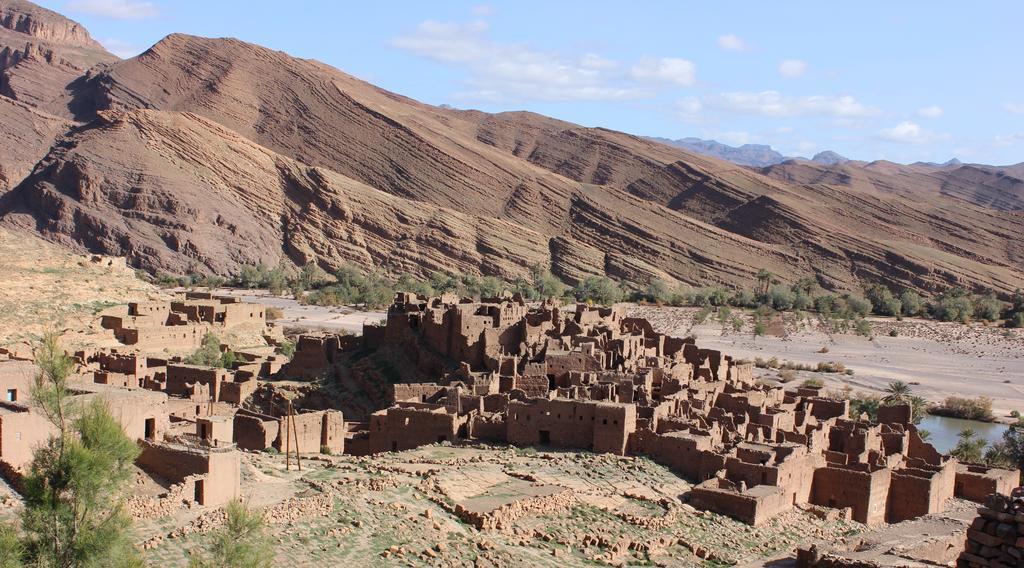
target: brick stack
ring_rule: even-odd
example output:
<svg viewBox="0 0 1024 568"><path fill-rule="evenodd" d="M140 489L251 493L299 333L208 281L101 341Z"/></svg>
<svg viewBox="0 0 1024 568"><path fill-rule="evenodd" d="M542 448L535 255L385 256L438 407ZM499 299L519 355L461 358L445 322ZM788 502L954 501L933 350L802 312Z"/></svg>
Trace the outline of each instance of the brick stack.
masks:
<svg viewBox="0 0 1024 568"><path fill-rule="evenodd" d="M968 529L966 546L957 563L958 568L979 568L984 567L999 568L1024 567L1024 503L999 494L994 494L987 499L984 506L978 509L979 515Z"/></svg>

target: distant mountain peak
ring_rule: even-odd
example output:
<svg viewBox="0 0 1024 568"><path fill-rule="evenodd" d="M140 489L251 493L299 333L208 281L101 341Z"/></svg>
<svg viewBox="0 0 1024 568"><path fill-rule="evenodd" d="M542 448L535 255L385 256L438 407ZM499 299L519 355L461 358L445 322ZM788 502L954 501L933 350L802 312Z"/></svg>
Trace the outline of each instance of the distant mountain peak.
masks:
<svg viewBox="0 0 1024 568"><path fill-rule="evenodd" d="M831 150L827 150L816 153L810 160L814 162L826 165L839 165L848 162L849 159Z"/></svg>
<svg viewBox="0 0 1024 568"><path fill-rule="evenodd" d="M788 159L770 146L762 144L745 144L738 146L730 146L714 140L705 140L693 137L688 137L676 140L661 138L650 138L651 140L700 154L718 158L740 165L755 167L764 167L784 162Z"/></svg>

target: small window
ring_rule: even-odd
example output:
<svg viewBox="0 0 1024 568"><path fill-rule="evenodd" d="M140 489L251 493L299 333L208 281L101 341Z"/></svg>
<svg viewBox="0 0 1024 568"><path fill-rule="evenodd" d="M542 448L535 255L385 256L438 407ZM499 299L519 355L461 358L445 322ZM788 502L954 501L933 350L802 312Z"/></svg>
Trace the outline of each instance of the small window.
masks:
<svg viewBox="0 0 1024 568"><path fill-rule="evenodd" d="M602 423L603 425L607 425L608 422L607 419L603 419Z"/></svg>
<svg viewBox="0 0 1024 568"><path fill-rule="evenodd" d="M15 402L18 400L17 393L17 389L8 389L7 392L7 401L11 402Z"/></svg>

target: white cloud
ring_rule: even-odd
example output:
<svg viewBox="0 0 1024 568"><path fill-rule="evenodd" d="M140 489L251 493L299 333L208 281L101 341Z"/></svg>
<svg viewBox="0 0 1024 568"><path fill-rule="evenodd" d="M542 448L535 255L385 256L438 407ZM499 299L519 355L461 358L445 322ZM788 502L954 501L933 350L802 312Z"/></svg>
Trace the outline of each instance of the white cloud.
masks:
<svg viewBox="0 0 1024 568"><path fill-rule="evenodd" d="M477 5L472 7L471 11L474 16L481 17L486 17L491 16L495 14L495 10L493 6L489 5Z"/></svg>
<svg viewBox="0 0 1024 568"><path fill-rule="evenodd" d="M631 68L624 68L619 62L594 53L574 55L537 49L529 45L494 41L489 35L490 27L486 21L476 20L464 23L424 21L409 32L393 39L391 45L415 55L466 69L468 77L463 81L467 88L453 95L457 99L499 102L534 100L566 101L573 100L620 100L650 97L660 85L692 85L695 81L695 68L691 62L678 58L643 59Z"/></svg>
<svg viewBox="0 0 1024 568"><path fill-rule="evenodd" d="M586 53L580 60L580 65L585 68L590 69L611 69L617 67L619 63L592 53Z"/></svg>
<svg viewBox="0 0 1024 568"><path fill-rule="evenodd" d="M678 58L644 58L631 68L631 76L638 80L674 84L684 86L692 86L696 81L696 69L694 64L690 61Z"/></svg>
<svg viewBox="0 0 1024 568"><path fill-rule="evenodd" d="M123 59L128 59L142 53L145 49L126 41L115 38L108 38L99 41L108 51Z"/></svg>
<svg viewBox="0 0 1024 568"><path fill-rule="evenodd" d="M1007 111L1013 114L1024 114L1024 103L1007 102L1004 107Z"/></svg>
<svg viewBox="0 0 1024 568"><path fill-rule="evenodd" d="M1012 146L1024 142L1024 132L1012 133L1014 134L996 136L993 143L997 146Z"/></svg>
<svg viewBox="0 0 1024 568"><path fill-rule="evenodd" d="M944 109L936 104L931 106L925 107L918 109L917 114L922 117L929 118L936 118L942 116L944 113Z"/></svg>
<svg viewBox="0 0 1024 568"><path fill-rule="evenodd" d="M705 107L715 110L739 114L776 117L805 116L828 116L844 118L851 118L871 116L878 114L878 110L862 103L851 96L816 96L786 97L775 91L764 91L755 93L743 92L724 93L705 97L702 102Z"/></svg>
<svg viewBox="0 0 1024 568"><path fill-rule="evenodd" d="M744 51L747 47L744 41L739 37L733 34L727 34L718 37L717 42L719 48L728 51L735 51L737 52Z"/></svg>
<svg viewBox="0 0 1024 568"><path fill-rule="evenodd" d="M893 142L915 144L925 144L936 141L945 140L949 138L948 134L936 133L923 129L920 125L908 121L904 121L891 128L886 128L879 131L877 135L880 139Z"/></svg>
<svg viewBox="0 0 1024 568"><path fill-rule="evenodd" d="M796 78L804 75L808 67L807 63L801 60L792 59L783 61L779 64L778 71L783 77L790 78Z"/></svg>
<svg viewBox="0 0 1024 568"><path fill-rule="evenodd" d="M79 12L109 18L123 20L140 20L157 18L160 14L157 7L153 2L138 0L71 0L65 5L65 9L72 12Z"/></svg>
<svg viewBox="0 0 1024 568"><path fill-rule="evenodd" d="M748 132L738 131L733 132L723 132L714 137L717 141L734 146L740 146L751 143L754 137Z"/></svg>
<svg viewBox="0 0 1024 568"><path fill-rule="evenodd" d="M676 102L674 106L677 116L686 122L698 122L701 118L701 114L703 109L703 105L699 99L695 97L687 97Z"/></svg>

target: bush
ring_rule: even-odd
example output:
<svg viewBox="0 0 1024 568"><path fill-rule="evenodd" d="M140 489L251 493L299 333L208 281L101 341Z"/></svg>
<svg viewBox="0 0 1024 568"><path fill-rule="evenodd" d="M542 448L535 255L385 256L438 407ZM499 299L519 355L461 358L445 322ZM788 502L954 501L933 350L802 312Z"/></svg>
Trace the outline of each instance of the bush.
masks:
<svg viewBox="0 0 1024 568"><path fill-rule="evenodd" d="M864 298L846 293L843 298L845 301L850 314L856 316L865 317L870 313L872 306L870 302Z"/></svg>
<svg viewBox="0 0 1024 568"><path fill-rule="evenodd" d="M979 320L990 321L995 321L999 319L1007 305L990 295L983 297L974 298L973 316Z"/></svg>
<svg viewBox="0 0 1024 568"><path fill-rule="evenodd" d="M796 371L789 369L784 369L779 372L779 378L780 382L784 383L788 383L796 379Z"/></svg>
<svg viewBox="0 0 1024 568"><path fill-rule="evenodd" d="M294 357L296 346L295 342L290 340L286 340L281 344L280 349L281 354L288 358L289 361Z"/></svg>
<svg viewBox="0 0 1024 568"><path fill-rule="evenodd" d="M905 290L900 294L901 310L902 314L908 316L916 316L920 315L924 307L924 302L919 294L911 290Z"/></svg>
<svg viewBox="0 0 1024 568"><path fill-rule="evenodd" d="M807 388L821 388L824 386L824 382L820 379L816 378L810 378L805 380L801 384L801 386Z"/></svg>
<svg viewBox="0 0 1024 568"><path fill-rule="evenodd" d="M931 414L966 419L984 421L989 422L994 421L995 418L992 412L992 399L984 396L973 399L962 397L951 396L946 398L942 404L934 407L930 411Z"/></svg>
<svg viewBox="0 0 1024 568"><path fill-rule="evenodd" d="M665 304L670 302L674 298L669 285L666 281L656 278L651 280L642 293L643 299L649 302L660 304Z"/></svg>
<svg viewBox="0 0 1024 568"><path fill-rule="evenodd" d="M321 445L320 452L322 454L329 455L333 454L331 448L327 445Z"/></svg>
<svg viewBox="0 0 1024 568"><path fill-rule="evenodd" d="M573 294L578 301L592 303L602 305L611 305L621 300L623 294L621 289L617 283L607 277L599 276L588 276L574 288Z"/></svg>
<svg viewBox="0 0 1024 568"><path fill-rule="evenodd" d="M872 333L872 325L868 320L864 319L857 319L855 326L855 333L861 336L870 337Z"/></svg>
<svg viewBox="0 0 1024 568"><path fill-rule="evenodd" d="M817 372L830 373L845 373L846 369L845 364L838 362L831 361L829 362L819 362L815 369Z"/></svg>
<svg viewBox="0 0 1024 568"><path fill-rule="evenodd" d="M779 285L772 287L769 293L769 300L772 307L777 310L782 311L793 309L795 300L795 295L789 288Z"/></svg>
<svg viewBox="0 0 1024 568"><path fill-rule="evenodd" d="M928 310L932 317L940 321L968 323L974 313L974 305L966 291L961 288L953 288L944 292L932 300L928 305Z"/></svg>
<svg viewBox="0 0 1024 568"><path fill-rule="evenodd" d="M266 315L266 319L269 321L273 321L281 319L284 317L284 312L282 308L276 307L267 307L265 311Z"/></svg>
<svg viewBox="0 0 1024 568"><path fill-rule="evenodd" d="M901 315L902 309L902 303L900 299L895 297L888 288L880 284L875 284L865 288L865 293L867 300L871 303L873 312L880 315L891 316L897 316Z"/></svg>

